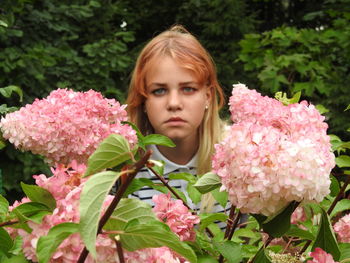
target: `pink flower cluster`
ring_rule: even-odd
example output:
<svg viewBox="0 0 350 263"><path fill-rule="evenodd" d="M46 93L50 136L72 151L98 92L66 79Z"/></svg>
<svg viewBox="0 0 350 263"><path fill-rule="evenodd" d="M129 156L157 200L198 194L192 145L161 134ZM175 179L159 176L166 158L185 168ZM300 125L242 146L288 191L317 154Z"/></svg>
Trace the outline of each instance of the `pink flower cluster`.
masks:
<svg viewBox="0 0 350 263"><path fill-rule="evenodd" d="M307 263L337 263L339 262L335 262L331 254L329 254L320 248L315 248L315 251L310 253L310 256L314 258L312 260L308 260Z"/></svg>
<svg viewBox="0 0 350 263"><path fill-rule="evenodd" d="M110 134L115 133L123 135L132 145L137 141L136 132L129 126L120 123L127 120L127 114L124 109L127 105L121 105L116 100L103 98L101 94L92 90L85 92L75 92L71 90L63 89L58 89L51 92L47 98L41 100L37 99L34 102L23 107L18 111L8 114L1 119L0 126L4 138L7 139L18 148L24 150L29 150L36 154L44 155L49 163L53 163L57 162L67 164L76 159L80 163L86 163L87 159L95 150L100 142Z"/></svg>
<svg viewBox="0 0 350 263"><path fill-rule="evenodd" d="M85 171L85 166L74 162L66 167L62 165L58 165L57 169L52 169L53 176L48 178L44 175L34 176L38 185L48 190L53 195L56 200L56 207L53 213L44 217L41 224L29 221L28 224L33 230L30 234L21 229L15 230L16 234L20 235L23 239L23 251L27 259L37 262L37 258L35 252L38 240L41 236L46 235L51 228L56 225L65 222L79 222L79 201L82 188L86 179L81 178ZM77 262L80 254L84 246L79 234L75 233L64 240L53 255L49 262ZM115 242L106 235L99 235L96 242L97 256L96 262L117 262L118 255L116 253ZM113 196L109 196L104 203L104 208L106 208L112 200ZM85 262L95 262L90 255ZM15 202L14 206L20 205L20 202ZM22 202L27 202L29 201L26 197Z"/></svg>
<svg viewBox="0 0 350 263"><path fill-rule="evenodd" d="M231 118L235 123L231 126L227 136L220 144L215 145L216 152L213 157L213 170L221 177L222 185L221 190L226 190L229 194L230 201L244 213L250 213L263 214L267 216L272 215L292 201L313 200L320 202L329 192L330 181L329 174L335 163L329 139L326 133L327 125L315 107L304 101L286 106L277 100L262 96L254 90L250 90L243 84L234 85L230 102Z"/></svg>
<svg viewBox="0 0 350 263"><path fill-rule="evenodd" d="M57 165L57 168L51 168L53 176L47 178L44 174L32 176L36 179L36 184L46 189L52 194L56 201L56 208L51 215L46 215L43 219L41 224L29 221L28 224L33 231L29 233L21 229L16 229L8 228L9 233L13 236L20 235L23 240L22 248L26 258L34 262L39 262L35 253L38 240L42 236L46 235L53 226L65 222L79 222L79 203L81 191L85 182L87 179L81 177L85 172L86 166L77 164L74 160L69 166ZM160 247L156 248L147 248L131 252L124 250L124 258L127 263L184 263L184 259L174 254L168 247ZM77 261L84 246L79 234L75 233L65 239L55 252L49 262L62 263L72 263ZM119 262L118 256L116 251L115 242L106 235L99 234L96 243L97 257L95 261L89 254L85 262L89 263L98 262L112 263ZM104 204L104 210L109 205L114 196L108 196ZM20 202L16 201L10 209L30 200L26 197Z"/></svg>
<svg viewBox="0 0 350 263"><path fill-rule="evenodd" d="M125 257L126 263L181 263L179 262L183 263L185 262L179 259L181 258L176 257L171 250L167 247L161 247L157 248L147 248L139 250L133 252L129 252L125 253Z"/></svg>
<svg viewBox="0 0 350 263"><path fill-rule="evenodd" d="M350 243L350 214L347 214L338 220L338 221L333 227L334 230L337 235L339 241L345 243Z"/></svg>
<svg viewBox="0 0 350 263"><path fill-rule="evenodd" d="M196 235L194 229L194 225L199 223L200 219L197 215L193 215L183 203L181 200L171 200L170 193L168 194L162 194L153 196L152 200L155 204L153 210L158 218L160 220L166 223L174 233L178 235L181 241L195 241Z"/></svg>

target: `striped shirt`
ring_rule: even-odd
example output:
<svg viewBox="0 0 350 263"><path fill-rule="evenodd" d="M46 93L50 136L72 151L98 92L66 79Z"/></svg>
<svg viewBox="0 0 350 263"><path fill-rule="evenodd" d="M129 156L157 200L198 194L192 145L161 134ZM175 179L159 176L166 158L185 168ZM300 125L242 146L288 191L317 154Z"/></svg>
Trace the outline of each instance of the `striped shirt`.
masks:
<svg viewBox="0 0 350 263"><path fill-rule="evenodd" d="M156 146L152 145L148 147L153 151L151 158L152 160L161 161L165 163L163 176L170 186L182 192L186 197L186 201L189 206L194 211L199 212L200 204L194 204L189 197L186 189L188 182L185 180L179 179L175 179L168 181L169 175L175 173L189 173L195 176L196 175L197 159L197 155L194 156L188 163L184 165L180 165L173 162L169 160L164 156L160 152ZM146 186L135 192L130 196L136 198L137 198L154 206L152 199L154 195L160 194L162 193L150 187ZM139 171L136 178L145 178L150 179L154 183L161 184L161 182L148 168L144 168ZM222 213L229 214L230 204L228 203L225 209L219 203L216 203L213 208L212 212ZM221 228L225 228L225 223L218 223Z"/></svg>

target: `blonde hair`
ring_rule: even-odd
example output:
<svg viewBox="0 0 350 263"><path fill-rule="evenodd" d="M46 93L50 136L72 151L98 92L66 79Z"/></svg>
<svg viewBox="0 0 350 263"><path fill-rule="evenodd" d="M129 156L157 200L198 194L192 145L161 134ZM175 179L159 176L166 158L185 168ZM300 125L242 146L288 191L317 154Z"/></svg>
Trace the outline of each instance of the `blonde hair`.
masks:
<svg viewBox="0 0 350 263"><path fill-rule="evenodd" d="M199 128L199 142L197 172L199 176L211 170L211 157L214 151L214 144L221 140L223 125L219 115L219 111L224 104L224 94L218 82L214 63L210 55L193 35L188 32L183 26L177 25L153 38L142 50L137 60L131 79L127 101L127 109L130 121L136 124L143 134L149 134L153 133L153 129L144 110L144 103L147 98L146 87L146 77L149 70L156 64L158 60L165 56L169 56L180 65L184 68L192 71L202 85L206 85L210 88L211 96L211 100L205 113L202 123ZM202 206L202 210L209 210L213 205L212 198L203 197Z"/></svg>

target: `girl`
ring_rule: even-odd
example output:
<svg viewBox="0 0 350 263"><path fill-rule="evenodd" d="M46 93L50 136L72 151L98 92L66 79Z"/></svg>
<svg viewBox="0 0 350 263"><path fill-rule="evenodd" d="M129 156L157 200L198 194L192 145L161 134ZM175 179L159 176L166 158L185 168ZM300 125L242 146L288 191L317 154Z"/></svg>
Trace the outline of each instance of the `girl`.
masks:
<svg viewBox="0 0 350 263"><path fill-rule="evenodd" d="M188 172L199 176L211 170L211 158L214 148L214 144L220 141L222 133L223 124L219 117L219 111L224 103L223 91L218 83L214 64L210 56L197 39L181 26L175 26L153 38L142 50L137 60L131 80L127 102L127 109L131 123L135 123L144 135L155 133L164 135L172 139L177 146L173 148L161 146L151 146L153 153L151 158L155 160L161 160L165 161L164 177L175 172ZM150 188L144 188L133 194L141 199L151 203L152 196L158 192ZM213 198L205 194L201 204L201 210L208 211L213 207ZM170 185L183 191L186 196L186 182L182 180L171 180ZM155 179L154 175L145 169L138 176ZM214 209L218 211L223 211L223 207ZM194 205L190 203L191 208L196 209Z"/></svg>

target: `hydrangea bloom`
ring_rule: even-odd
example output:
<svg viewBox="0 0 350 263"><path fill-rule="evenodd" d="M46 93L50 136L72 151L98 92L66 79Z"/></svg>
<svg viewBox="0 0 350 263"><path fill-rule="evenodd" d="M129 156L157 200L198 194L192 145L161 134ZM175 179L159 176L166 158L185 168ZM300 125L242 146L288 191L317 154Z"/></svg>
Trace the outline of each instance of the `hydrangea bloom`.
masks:
<svg viewBox="0 0 350 263"><path fill-rule="evenodd" d="M193 215L183 203L181 200L171 200L170 193L168 194L162 194L153 196L152 200L155 204L153 210L158 218L169 226L171 230L179 236L181 241L194 241L196 236L193 228L195 224L199 224L199 218L197 215Z"/></svg>
<svg viewBox="0 0 350 263"><path fill-rule="evenodd" d="M8 232L14 237L19 234L23 240L22 250L26 258L34 262L38 261L37 257L35 252L38 240L41 236L46 235L53 226L65 222L79 222L79 204L80 196L83 186L87 179L81 177L85 172L86 166L73 161L70 165L66 166L62 165L57 165L56 169L52 168L53 176L47 178L44 174L32 176L36 179L36 184L46 189L52 194L56 201L56 207L52 214L45 216L40 224L29 221L28 224L33 231L29 233L21 229L8 228ZM147 248L131 252L124 250L124 258L127 263L183 263L187 262L182 257L178 256L166 247L160 247L158 248ZM78 233L75 233L63 241L51 258L49 262L62 263L77 262L84 245ZM97 262L114 263L119 261L115 243L108 235L98 234L96 242L97 257L95 261L89 254L85 262L90 263ZM21 202L16 201L10 209L11 210L22 203L31 201L27 198L23 198ZM108 196L103 207L105 210L112 200L114 196Z"/></svg>
<svg viewBox="0 0 350 263"><path fill-rule="evenodd" d="M181 263L186 263L183 261L179 259L181 258L176 257L171 250L167 247L161 247L157 248L148 248L139 250L132 252L127 252L125 255L125 259L126 263Z"/></svg>
<svg viewBox="0 0 350 263"><path fill-rule="evenodd" d="M312 260L308 260L307 263L337 263L339 262L335 262L331 254L329 254L320 248L315 248L315 251L310 253L310 256L314 258Z"/></svg>
<svg viewBox="0 0 350 263"><path fill-rule="evenodd" d="M324 117L320 115L313 105L308 105L306 101L286 106L276 100L262 96L254 90L249 90L245 85L240 84L234 87L230 101L230 107L232 118L236 123L231 126L227 136L220 144L215 145L216 152L213 158L213 170L221 177L222 185L221 190L226 190L229 194L230 201L244 213L250 213L263 214L267 216L272 215L292 201L313 200L320 202L329 192L330 179L329 174L335 163L329 139L326 132L328 126L324 122Z"/></svg>
<svg viewBox="0 0 350 263"><path fill-rule="evenodd" d="M8 139L16 147L23 150L29 150L36 154L44 155L49 163L57 162L67 164L76 159L80 163L85 163L87 159L95 150L100 142L110 134L115 133L125 136L131 144L136 143L136 132L129 126L120 123L127 120L127 114L124 109L127 105L121 105L116 100L103 98L101 94L92 90L85 92L75 92L71 90L63 89L59 89L51 92L47 98L40 100L36 99L33 104L29 104L17 111L6 115L5 118L1 118L0 127L4 138Z"/></svg>
<svg viewBox="0 0 350 263"><path fill-rule="evenodd" d="M297 207L293 213L292 212L291 219L291 223L294 224L300 224L298 223L302 222L306 221L307 217L303 207Z"/></svg>
<svg viewBox="0 0 350 263"><path fill-rule="evenodd" d="M345 243L350 243L350 214L348 214L339 219L339 220L333 227L334 230L337 235L339 241Z"/></svg>
<svg viewBox="0 0 350 263"><path fill-rule="evenodd" d="M79 203L80 195L84 182L88 179L82 179L82 175L85 171L85 165L78 165L75 161L72 164L66 167L62 165L58 165L56 169L52 169L53 176L48 178L44 175L34 176L38 185L48 190L53 195L56 200L56 207L53 213L44 217L41 224L29 221L28 224L33 230L30 234L21 229L15 230L10 231L15 232L23 238L23 251L27 259L37 262L37 258L35 252L38 239L42 236L47 234L50 228L58 224L65 222L79 222ZM77 262L80 254L84 246L79 234L76 233L65 239L52 256L50 262ZM97 256L96 262L117 262L118 255L116 254L115 242L106 235L99 235L96 242ZM112 200L113 196L108 196L104 204L104 209L108 206ZM90 255L85 262L95 262ZM20 202L15 202L14 206L20 205ZM28 202L28 199L23 199L22 202Z"/></svg>

